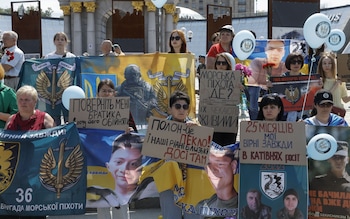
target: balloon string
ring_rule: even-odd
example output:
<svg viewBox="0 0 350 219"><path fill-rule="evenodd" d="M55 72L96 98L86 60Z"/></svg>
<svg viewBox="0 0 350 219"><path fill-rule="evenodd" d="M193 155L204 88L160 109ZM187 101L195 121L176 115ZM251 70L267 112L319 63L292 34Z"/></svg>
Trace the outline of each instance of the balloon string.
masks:
<svg viewBox="0 0 350 219"><path fill-rule="evenodd" d="M307 97L309 90L311 78L312 71L313 65L316 61L315 55L316 53L316 49L313 49L313 52L311 60L311 65L310 69L309 74L307 85L307 89L306 89L307 91L304 98L302 109L301 116L305 115L304 114L304 111L306 103Z"/></svg>

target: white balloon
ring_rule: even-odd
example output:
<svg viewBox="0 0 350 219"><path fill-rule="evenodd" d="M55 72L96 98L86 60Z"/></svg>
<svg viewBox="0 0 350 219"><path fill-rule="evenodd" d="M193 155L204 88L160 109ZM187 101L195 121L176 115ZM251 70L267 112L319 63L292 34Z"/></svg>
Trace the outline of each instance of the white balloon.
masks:
<svg viewBox="0 0 350 219"><path fill-rule="evenodd" d="M303 31L304 37L309 46L314 49L319 48L327 39L330 33L331 29L331 24L329 18L325 15L321 13L316 13L312 15L305 21L303 28Z"/></svg>
<svg viewBox="0 0 350 219"><path fill-rule="evenodd" d="M79 98L85 98L85 93L83 89L78 86L73 85L75 86L70 86L64 90L63 94L62 95L62 103L64 107L68 110L69 110L70 103L70 99Z"/></svg>
<svg viewBox="0 0 350 219"><path fill-rule="evenodd" d="M308 157L314 160L326 160L332 157L337 150L337 142L334 137L326 133L322 133L316 135L309 140L307 147L307 153Z"/></svg>
<svg viewBox="0 0 350 219"><path fill-rule="evenodd" d="M326 41L327 48L335 52L341 49L344 45L346 41L346 37L343 31L339 29L332 29L329 35L327 40Z"/></svg>
<svg viewBox="0 0 350 219"><path fill-rule="evenodd" d="M168 0L151 0L154 5L158 8L162 8L163 6L167 1Z"/></svg>
<svg viewBox="0 0 350 219"><path fill-rule="evenodd" d="M248 58L251 55L255 48L256 43L254 35L249 31L247 30L242 30L237 33L234 38L233 41L232 45L234 52L240 60L244 60Z"/></svg>

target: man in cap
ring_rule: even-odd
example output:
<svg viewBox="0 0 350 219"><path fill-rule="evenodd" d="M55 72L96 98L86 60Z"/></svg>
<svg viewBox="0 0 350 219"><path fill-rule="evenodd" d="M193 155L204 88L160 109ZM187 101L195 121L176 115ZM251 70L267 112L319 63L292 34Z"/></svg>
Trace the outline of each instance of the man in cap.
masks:
<svg viewBox="0 0 350 219"><path fill-rule="evenodd" d="M349 161L348 152L348 143L344 141L337 141L337 150L331 158L327 160L330 165L330 170L326 174L315 176L315 177L310 184L310 194L312 193L317 195L320 194L338 194L342 193L343 199L340 195L336 196L318 197L322 199L322 202L317 202L315 198L311 198L311 205L314 206L322 207L322 213L332 214L337 215L349 215L349 208L345 207L341 204L331 204L334 203L342 203L344 199L350 195L350 177L346 170L346 167Z"/></svg>
<svg viewBox="0 0 350 219"><path fill-rule="evenodd" d="M314 108L312 114L315 115L311 117L304 120L305 123L310 125L327 126L348 126L348 124L343 117L341 117L335 114L331 113L333 105L333 97L332 93L327 90L323 89L319 89L315 94L314 99Z"/></svg>
<svg viewBox="0 0 350 219"><path fill-rule="evenodd" d="M223 52L227 52L231 54L233 54L232 42L235 35L234 33L234 29L232 25L225 25L219 29L220 35L220 42L216 44L212 45L208 52L207 57L207 69L215 69L215 63L216 55Z"/></svg>

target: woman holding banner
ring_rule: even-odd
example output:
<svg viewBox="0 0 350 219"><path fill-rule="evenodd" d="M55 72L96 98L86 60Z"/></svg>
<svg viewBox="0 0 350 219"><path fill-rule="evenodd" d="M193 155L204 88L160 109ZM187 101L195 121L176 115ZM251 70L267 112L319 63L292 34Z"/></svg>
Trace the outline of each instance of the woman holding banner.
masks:
<svg viewBox="0 0 350 219"><path fill-rule="evenodd" d="M7 121L4 129L11 130L38 130L50 128L54 127L55 125L54 119L47 113L36 109L35 108L37 104L38 94L35 88L28 85L26 85L19 88L16 93L18 109L18 113L11 115ZM6 216L2 218L10 219L14 218L18 219L19 218L44 219L47 217L45 216L35 216L31 217L17 216Z"/></svg>
<svg viewBox="0 0 350 219"><path fill-rule="evenodd" d="M114 97L116 94L115 90L115 86L112 80L108 79L104 79L98 84L97 93L97 97ZM135 123L132 115L130 111L129 116L129 126L126 132L137 132L136 124Z"/></svg>
<svg viewBox="0 0 350 219"><path fill-rule="evenodd" d="M6 124L4 129L13 130L38 130L50 128L54 127L55 123L52 117L48 113L35 109L37 102L38 98L38 94L35 88L29 85L25 85L18 89L16 93L18 109L18 113L10 116Z"/></svg>
<svg viewBox="0 0 350 219"><path fill-rule="evenodd" d="M159 192L161 211L163 219L178 219L182 218L187 219L198 219L202 217L194 213L190 214L185 211L190 209L186 209L181 203L181 199L191 196L195 191L186 187L194 184L189 185L189 177L193 184L197 178L197 176L191 174L198 174L198 171L206 175L204 169L200 167L194 166L189 167L189 165L183 163L179 163L173 160L160 160L147 166L144 169L142 177L153 177L154 181ZM181 91L174 91L169 98L169 107L168 111L170 115L166 118L177 122L184 123L189 126L196 126L200 125L197 121L188 117L190 106L190 99L188 95ZM209 180L207 179L209 185Z"/></svg>
<svg viewBox="0 0 350 219"><path fill-rule="evenodd" d="M336 61L335 55L330 53L324 53L321 57L318 64L317 72L321 77L323 81L323 88L331 92L333 96L333 105L332 112L343 117L345 116L346 111L342 102L346 103L350 101L350 96L347 95L347 89L345 84L341 80L337 78ZM344 111L341 113L339 112Z"/></svg>
<svg viewBox="0 0 350 219"><path fill-rule="evenodd" d="M222 52L224 53L220 53L216 56L215 63L215 69L220 70L234 70L235 68L235 61L232 55L226 52ZM224 146L236 143L236 141L237 133L228 133L218 132L214 132L213 139L214 142L222 146ZM237 117L236 124L238 127L238 115L236 115Z"/></svg>

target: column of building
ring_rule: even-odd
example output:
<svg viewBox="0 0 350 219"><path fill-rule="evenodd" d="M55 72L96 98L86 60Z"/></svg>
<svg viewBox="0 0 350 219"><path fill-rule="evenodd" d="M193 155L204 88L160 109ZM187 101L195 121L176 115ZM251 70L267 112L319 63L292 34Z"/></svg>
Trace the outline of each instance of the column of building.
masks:
<svg viewBox="0 0 350 219"><path fill-rule="evenodd" d="M176 10L176 6L173 4L166 4L162 7L165 9L165 30L164 41L165 45L167 45L169 37L170 37L171 31L175 29L175 28L173 17L174 13L175 15ZM170 48L165 47L165 48L170 49Z"/></svg>
<svg viewBox="0 0 350 219"><path fill-rule="evenodd" d="M147 37L148 51L146 52L150 53L155 52L158 50L156 40L157 40L156 33L157 32L156 25L156 14L155 14L157 10L154 4L150 1L146 1L145 3L147 7L148 17L147 16L148 22L148 28L147 32L148 36Z"/></svg>
<svg viewBox="0 0 350 219"><path fill-rule="evenodd" d="M65 6L60 6L60 8L63 12L64 18L64 31L70 40L72 38L71 35L71 27L70 23L71 15L71 9L69 5L63 5ZM71 44L68 44L67 49L68 51L72 51L72 49Z"/></svg>
<svg viewBox="0 0 350 219"><path fill-rule="evenodd" d="M95 28L95 15L96 3L94 2L83 2L83 6L86 8L87 16L87 35L86 33L87 41L87 53L91 55L96 55L96 46Z"/></svg>
<svg viewBox="0 0 350 219"><path fill-rule="evenodd" d="M73 22L72 26L73 26L72 38L72 42L73 46L72 51L74 54L79 56L82 55L82 27L81 22L82 2L70 2L70 5L73 11Z"/></svg>

